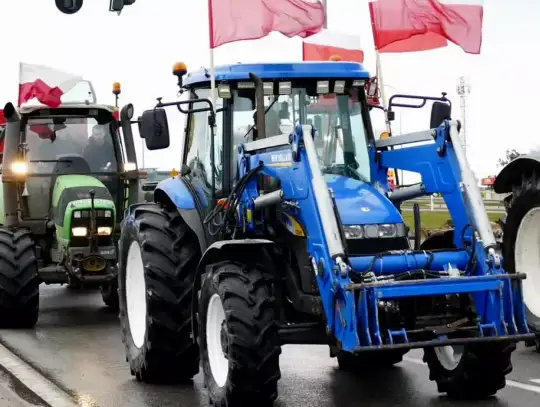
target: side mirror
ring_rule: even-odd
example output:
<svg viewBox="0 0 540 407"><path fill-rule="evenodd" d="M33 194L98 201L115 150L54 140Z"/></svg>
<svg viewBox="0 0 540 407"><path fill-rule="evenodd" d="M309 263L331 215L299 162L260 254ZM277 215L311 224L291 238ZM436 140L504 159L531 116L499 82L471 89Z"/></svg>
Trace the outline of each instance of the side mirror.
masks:
<svg viewBox="0 0 540 407"><path fill-rule="evenodd" d="M140 128L142 136L145 140L146 145L149 150L157 150L169 147L170 141L167 117L166 113L164 109L157 108L150 110L144 111L141 120Z"/></svg>
<svg viewBox="0 0 540 407"><path fill-rule="evenodd" d="M72 14L76 13L82 8L83 4L83 0L55 0L56 6L58 10L65 14Z"/></svg>
<svg viewBox="0 0 540 407"><path fill-rule="evenodd" d="M437 128L445 120L449 120L451 117L451 105L445 102L435 101L433 104L431 109L430 128Z"/></svg>

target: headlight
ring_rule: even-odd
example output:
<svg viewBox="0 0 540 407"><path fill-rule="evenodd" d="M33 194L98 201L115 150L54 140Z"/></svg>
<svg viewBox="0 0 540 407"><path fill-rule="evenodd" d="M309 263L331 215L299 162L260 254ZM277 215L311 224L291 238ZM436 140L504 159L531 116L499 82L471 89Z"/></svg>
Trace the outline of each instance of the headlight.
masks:
<svg viewBox="0 0 540 407"><path fill-rule="evenodd" d="M346 239L360 239L365 238L369 239L384 238L389 238L406 237L406 229L405 224L401 223L396 224L381 224L359 225L343 225Z"/></svg>
<svg viewBox="0 0 540 407"><path fill-rule="evenodd" d="M97 232L98 230L98 235L103 236L111 235L112 231L112 227L98 227Z"/></svg>
<svg viewBox="0 0 540 407"><path fill-rule="evenodd" d="M22 161L14 161L11 165L11 169L13 173L19 175L23 175L27 174L28 170L28 166L26 162Z"/></svg>
<svg viewBox="0 0 540 407"><path fill-rule="evenodd" d="M346 239L359 239L363 238L364 233L363 228L361 225L346 225L348 226L343 226L344 228L345 235Z"/></svg>
<svg viewBox="0 0 540 407"><path fill-rule="evenodd" d="M74 218L78 219L81 218L81 211L75 211L74 214Z"/></svg>
<svg viewBox="0 0 540 407"><path fill-rule="evenodd" d="M87 235L87 228L85 227L74 227L73 229L72 227L72 232L73 236L78 237L83 237Z"/></svg>
<svg viewBox="0 0 540 407"><path fill-rule="evenodd" d="M112 211L110 210L105 210L104 216L107 218L113 217L112 216Z"/></svg>

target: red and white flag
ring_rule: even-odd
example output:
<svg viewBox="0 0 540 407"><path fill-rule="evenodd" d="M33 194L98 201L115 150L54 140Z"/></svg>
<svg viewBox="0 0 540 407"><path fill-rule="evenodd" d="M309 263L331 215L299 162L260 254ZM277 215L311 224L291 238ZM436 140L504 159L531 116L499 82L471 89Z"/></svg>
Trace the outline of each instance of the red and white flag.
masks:
<svg viewBox="0 0 540 407"><path fill-rule="evenodd" d="M208 0L210 35L210 48L215 48L224 44L238 41L260 39L273 32L279 32L288 37L298 36L305 38L317 33L324 27L325 15L323 4L318 0Z"/></svg>
<svg viewBox="0 0 540 407"><path fill-rule="evenodd" d="M373 0L369 4L375 46L378 52L413 52L433 49L446 46L449 41L459 46L467 53L480 54L482 39L483 13L483 0Z"/></svg>
<svg viewBox="0 0 540 407"><path fill-rule="evenodd" d="M359 36L340 33L339 32L323 29L318 33L308 38L303 41L303 61L327 61L334 57L339 57L341 61L363 62L364 58L364 53L362 49Z"/></svg>
<svg viewBox="0 0 540 407"><path fill-rule="evenodd" d="M19 106L35 97L40 103L56 109L61 103L61 97L84 79L82 77L68 73L44 66L24 63L20 63L19 78L19 97L18 104Z"/></svg>

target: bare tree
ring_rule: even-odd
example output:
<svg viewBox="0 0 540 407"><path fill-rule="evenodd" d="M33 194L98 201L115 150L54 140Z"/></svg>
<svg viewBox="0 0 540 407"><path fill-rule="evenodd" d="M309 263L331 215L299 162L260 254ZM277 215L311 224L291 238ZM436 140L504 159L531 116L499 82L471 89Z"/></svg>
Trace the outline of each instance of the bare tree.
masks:
<svg viewBox="0 0 540 407"><path fill-rule="evenodd" d="M505 157L503 158L499 158L498 161L498 166L503 167L521 155L517 150L513 149L507 149L505 152Z"/></svg>

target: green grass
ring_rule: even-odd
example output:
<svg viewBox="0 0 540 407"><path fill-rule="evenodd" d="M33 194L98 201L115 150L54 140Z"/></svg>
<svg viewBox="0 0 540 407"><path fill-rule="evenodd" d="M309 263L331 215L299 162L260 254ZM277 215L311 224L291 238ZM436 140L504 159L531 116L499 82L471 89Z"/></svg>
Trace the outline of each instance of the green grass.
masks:
<svg viewBox="0 0 540 407"><path fill-rule="evenodd" d="M432 211L425 210L420 212L421 214L421 224L423 229L431 230L443 228L446 222L451 219L450 214L446 211ZM403 211L402 215L406 224L413 230L414 226L413 211ZM500 217L504 216L502 212L500 213L488 213L488 218L493 222L497 221Z"/></svg>

